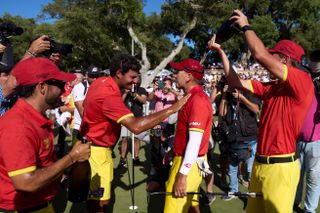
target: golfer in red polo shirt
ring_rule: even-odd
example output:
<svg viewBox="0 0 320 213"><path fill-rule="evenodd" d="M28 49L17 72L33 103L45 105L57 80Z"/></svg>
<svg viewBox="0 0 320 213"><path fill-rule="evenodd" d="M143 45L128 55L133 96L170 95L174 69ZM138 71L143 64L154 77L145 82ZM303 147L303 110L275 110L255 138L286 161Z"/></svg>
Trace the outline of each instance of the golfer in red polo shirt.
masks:
<svg viewBox="0 0 320 213"><path fill-rule="evenodd" d="M76 143L70 153L57 161L54 151L54 138L52 129L53 123L46 116L46 110L58 107L61 103L61 96L64 91L65 82L75 80L75 75L61 72L56 65L46 58L29 58L19 63L13 68L12 73L15 77L18 85L17 90L20 96L17 102L4 116L0 118L0 212L29 212L54 213L51 203L58 190L62 175L64 170L77 161L83 161L88 159L90 154L90 145L79 142Z"/></svg>
<svg viewBox="0 0 320 213"><path fill-rule="evenodd" d="M171 67L177 71L176 78L176 82L178 87L184 90L185 94L192 94L188 101L178 114L178 118L174 143L174 147L173 152L174 156L169 178L166 184L166 192L173 192L173 195L167 195L165 199L165 205L164 212L168 213L175 212L188 212L190 207L191 209L199 212L199 200L198 195L187 195L187 192L198 192L202 177L200 171L205 160L208 149L210 133L212 125L212 106L209 98L203 90L201 84L201 80L204 74L202 65L198 61L191 59L187 59L179 63L170 63Z"/></svg>
<svg viewBox="0 0 320 213"><path fill-rule="evenodd" d="M189 96L182 98L179 102L164 110L145 117L134 117L133 113L127 108L122 99L120 89L131 89L133 83L137 81L141 66L137 60L133 56L126 54L115 55L111 62L110 69L110 77L101 77L92 83L86 97L84 104L84 115L81 127L81 134L86 135L89 140L92 141L91 156L89 160L91 167L91 180L90 191L100 190L102 188L104 192L102 197L91 197L88 201L88 206L89 212L104 212L107 205L111 197L111 184L113 177L113 165L111 153L111 149L116 143L120 137L121 124L126 127L136 135L154 126L170 115L178 111L186 102Z"/></svg>
<svg viewBox="0 0 320 213"><path fill-rule="evenodd" d="M225 74L230 85L239 89L249 92L262 99L263 103L259 126L257 149L250 185L250 191L255 192L262 192L264 198L249 198L247 208L247 212L284 213L292 212L294 200L300 172L299 161L297 160L296 149L297 138L314 95L313 84L310 75L298 69L304 54L303 48L295 42L288 40L281 40L272 48L268 50L249 25L247 18L240 10L235 10L231 19L235 21L241 28L253 57L267 69L274 78L271 82L265 83L252 80L241 80L230 66L228 59L219 44L215 44L215 36L208 43L210 49L216 50L222 58Z"/></svg>

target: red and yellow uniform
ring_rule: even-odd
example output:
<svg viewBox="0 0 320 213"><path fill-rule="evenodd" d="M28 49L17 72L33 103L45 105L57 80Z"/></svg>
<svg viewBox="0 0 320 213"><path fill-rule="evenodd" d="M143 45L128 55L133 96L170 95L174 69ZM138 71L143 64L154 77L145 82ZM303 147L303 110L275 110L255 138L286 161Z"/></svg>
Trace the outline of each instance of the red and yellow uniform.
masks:
<svg viewBox="0 0 320 213"><path fill-rule="evenodd" d="M174 150L175 156L173 161L173 165L170 171L170 176L165 187L167 192L172 192L176 176L181 166L185 152L187 144L189 142L189 131L197 131L203 133L203 135L198 156L201 157L205 156L208 150L209 139L212 125L212 106L208 97L203 91L201 86L193 87L190 92L192 94L188 101L178 114L178 118L174 143ZM171 196L166 196L165 201L165 207L164 212L188 212L189 207L199 205L198 200L199 200L197 195L188 195L183 198L174 198ZM194 163L190 171L187 176L187 181L186 192L198 192L202 178L199 171L197 163Z"/></svg>
<svg viewBox="0 0 320 213"><path fill-rule="evenodd" d="M110 147L112 147L118 140L120 134L121 126L120 122L127 117L134 116L132 112L126 107L121 97L121 93L118 86L111 77L101 77L94 81L91 85L84 102L84 115L81 127L81 132L85 134L90 142L91 140L93 144L91 148L91 156L89 160L91 167L92 178L90 187L92 191L102 187L104 190L104 195L100 198L93 197L92 199L99 200L109 200L110 198L111 182L113 178L113 166Z"/></svg>
<svg viewBox="0 0 320 213"><path fill-rule="evenodd" d="M21 210L31 208L51 201L56 194L59 187L59 179L58 179L39 191L28 195L22 192L16 191L10 178L17 175L34 171L52 165L56 160L53 142L54 138L52 129L53 125L51 121L46 118L37 111L30 105L22 99L19 99L12 109L5 114L0 120L0 204L0 209L13 210Z"/></svg>
<svg viewBox="0 0 320 213"><path fill-rule="evenodd" d="M263 100L262 114L260 119L259 128L256 162L254 163L250 187L250 191L263 193L263 199L249 199L247 212L256 212L263 209L267 212L292 212L292 208L299 177L299 162L293 158L296 150L296 141L314 94L313 84L309 75L295 68L284 65L284 80L267 83L262 83L255 81L250 81L251 85L252 93ZM283 158L292 157L292 162L270 164L270 158L276 157ZM257 162L258 157L267 159L268 163L261 163Z"/></svg>

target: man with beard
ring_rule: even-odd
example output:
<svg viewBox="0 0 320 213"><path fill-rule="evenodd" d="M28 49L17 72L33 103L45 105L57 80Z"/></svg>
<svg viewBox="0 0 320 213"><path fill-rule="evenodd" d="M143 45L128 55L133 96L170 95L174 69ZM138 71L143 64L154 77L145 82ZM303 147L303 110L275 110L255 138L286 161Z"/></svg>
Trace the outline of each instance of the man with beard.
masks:
<svg viewBox="0 0 320 213"><path fill-rule="evenodd" d="M137 59L130 55L126 54L120 54L113 57L110 67L110 77L101 77L94 81L90 87L84 102L84 108L83 121L81 127L80 134L85 135L93 143L91 149L91 156L89 160L91 168L91 177L90 190L95 191L103 189L103 197L90 197L88 201L89 212L105 212L106 205L108 204L111 197L111 184L113 177L113 166L111 150L118 140L120 134L121 124L136 135L154 126L170 115L178 111L184 104L187 100L189 96L184 97L178 102L165 110L143 117L135 117L133 113L125 106L121 96L121 89L131 89L133 83L136 82L139 76L139 71L141 67Z"/></svg>
<svg viewBox="0 0 320 213"><path fill-rule="evenodd" d="M203 90L201 84L201 79L203 78L204 72L202 65L198 61L191 59L187 59L179 63L170 63L171 67L177 71L176 78L176 83L179 89L183 89L186 94L191 94L189 100L179 113L177 122L176 133L173 146L173 164L171 169L169 178L166 184L166 192L172 192L174 195L167 195L165 199L165 205L164 212L200 212L199 205L199 196L195 195L187 194L187 192L198 192L203 176L212 173L204 168L204 164L208 165L206 161L206 155L208 151L209 140L212 124L212 106L209 98Z"/></svg>
<svg viewBox="0 0 320 213"><path fill-rule="evenodd" d="M52 128L52 123L45 115L46 110L55 108L61 104L60 97L64 90L65 83L75 79L75 75L65 73L59 70L57 66L49 60L44 58L30 58L19 63L12 69L12 75L15 76L18 86L17 90L20 96L17 102L0 120L0 212L45 212L52 213L54 210L51 203L58 190L59 183L61 179L63 171L77 161L83 161L88 159L90 155L90 145L77 142L69 154L57 161L54 152L53 144L54 140Z"/></svg>

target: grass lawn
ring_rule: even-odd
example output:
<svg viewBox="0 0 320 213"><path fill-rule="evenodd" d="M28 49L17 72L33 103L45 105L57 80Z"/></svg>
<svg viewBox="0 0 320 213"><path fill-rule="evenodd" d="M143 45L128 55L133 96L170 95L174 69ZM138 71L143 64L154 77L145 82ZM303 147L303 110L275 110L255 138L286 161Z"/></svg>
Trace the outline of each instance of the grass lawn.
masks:
<svg viewBox="0 0 320 213"><path fill-rule="evenodd" d="M163 196L154 196L150 198L148 204L147 198L147 194L145 190L146 186L146 182L148 177L150 157L149 154L150 146L142 141L140 155L140 159L143 165L134 168L135 179L134 184L134 203L138 208L135 210L130 210L129 207L132 206L132 196L131 196L129 180L127 171L119 171L116 167L118 167L120 151L119 147L120 143L119 142L114 150L115 157L114 160L114 173L112 201L106 212L124 213L129 212L135 212L144 213L148 212L153 213L159 213L163 212L163 208L164 200ZM237 198L230 201L224 201L219 197L217 197L210 207L201 206L201 212L234 213L246 212L244 210L246 202L246 198ZM82 213L86 212L86 206L84 203L78 204L74 204L67 202L65 190L60 190L59 194L56 198L54 204L57 213L67 212ZM215 179L214 192L221 192L221 189L216 185L219 185L219 176L220 178L218 159L219 155L218 150L216 146L215 155L215 162L217 162L215 169L216 174ZM132 179L131 154L130 152L128 155L128 160L130 176ZM245 192L247 190L239 183L239 191ZM204 181L201 188L205 188ZM127 150L131 150L130 146ZM302 212L301 210L296 212ZM320 213L318 208L318 213Z"/></svg>

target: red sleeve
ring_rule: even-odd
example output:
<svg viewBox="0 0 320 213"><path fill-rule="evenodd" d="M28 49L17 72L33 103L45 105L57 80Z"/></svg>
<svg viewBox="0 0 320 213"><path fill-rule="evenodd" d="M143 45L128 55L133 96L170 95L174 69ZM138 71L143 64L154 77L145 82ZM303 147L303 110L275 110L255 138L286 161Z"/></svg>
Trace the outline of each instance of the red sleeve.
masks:
<svg viewBox="0 0 320 213"><path fill-rule="evenodd" d="M208 110L208 106L206 103L204 99L204 97L196 96L192 98L192 99L189 106L188 126L188 130L196 131L204 133L206 126L208 122L209 117L212 116L212 107L210 112L210 107Z"/></svg>
<svg viewBox="0 0 320 213"><path fill-rule="evenodd" d="M36 151L37 149L35 143L37 136L32 135L32 131L25 129L13 127L8 127L1 135L0 151L2 160L5 167L9 174L9 176L13 176L29 172L36 170L37 155Z"/></svg>
<svg viewBox="0 0 320 213"><path fill-rule="evenodd" d="M110 119L119 123L124 119L127 117L133 116L133 114L127 107L124 103L121 97L122 96L115 95L111 95L113 96L108 96L108 97L104 102L102 107L103 113L104 115Z"/></svg>
<svg viewBox="0 0 320 213"><path fill-rule="evenodd" d="M313 83L311 78L310 75L300 70L293 67L289 67L285 66L288 70L287 78L286 78L284 84L285 82L286 87L290 92L298 101L300 100L304 100L306 96L310 91L311 90L313 90Z"/></svg>
<svg viewBox="0 0 320 213"><path fill-rule="evenodd" d="M252 93L253 94L258 97L263 97L267 90L267 87L265 85L258 81L254 80L249 80L250 89Z"/></svg>

